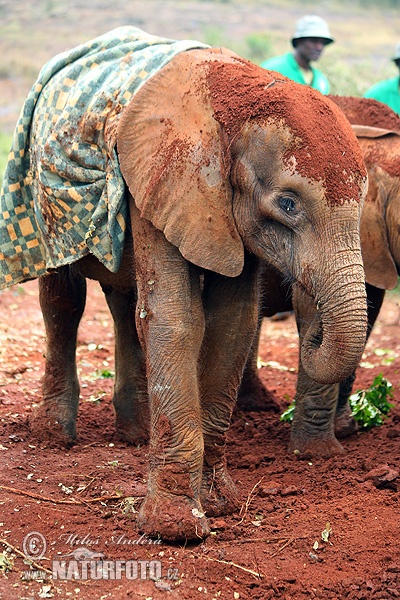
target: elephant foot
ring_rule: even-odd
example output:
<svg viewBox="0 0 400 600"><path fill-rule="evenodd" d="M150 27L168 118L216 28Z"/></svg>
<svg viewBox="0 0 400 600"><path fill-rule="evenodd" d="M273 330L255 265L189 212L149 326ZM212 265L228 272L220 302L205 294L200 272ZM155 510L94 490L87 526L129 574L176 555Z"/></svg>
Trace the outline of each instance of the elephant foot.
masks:
<svg viewBox="0 0 400 600"><path fill-rule="evenodd" d="M200 497L203 508L207 516L215 517L230 514L234 512L239 508L240 504L238 499L236 487L226 468L222 466L211 469L204 470Z"/></svg>
<svg viewBox="0 0 400 600"><path fill-rule="evenodd" d="M293 453L300 458L306 459L309 458L329 458L336 455L340 455L345 453L345 450L338 440L333 435L321 437L298 436L300 435L291 435L288 451L293 454Z"/></svg>
<svg viewBox="0 0 400 600"><path fill-rule="evenodd" d="M335 420L335 434L337 438L342 439L348 437L352 435L358 431L358 425L354 419L352 415L351 410L349 404L342 409L336 413Z"/></svg>
<svg viewBox="0 0 400 600"><path fill-rule="evenodd" d="M132 445L139 446L146 445L149 440L149 435L148 428L143 426L141 423L128 423L124 422L122 423L116 418L115 424L117 436L120 440L128 443Z"/></svg>
<svg viewBox="0 0 400 600"><path fill-rule="evenodd" d="M161 538L166 541L174 542L185 541L201 541L209 535L210 529L206 518L200 503L189 497L184 495L176 495L159 492L156 496L152 495L147 495L139 511L137 522L140 533L145 534L151 538Z"/></svg>
<svg viewBox="0 0 400 600"><path fill-rule="evenodd" d="M121 393L114 393L113 403L115 415L115 426L117 435L120 439L133 445L144 445L148 443L149 439L149 432L150 414L147 393L145 399L139 399L133 390L129 389Z"/></svg>
<svg viewBox="0 0 400 600"><path fill-rule="evenodd" d="M52 447L69 447L76 441L76 425L77 407L62 405L58 402L49 402L47 401L42 403L34 409L29 420L29 424L32 434L42 442Z"/></svg>
<svg viewBox="0 0 400 600"><path fill-rule="evenodd" d="M210 531L209 526L200 502L195 496L194 487L199 487L199 480L195 473L189 471L189 465L182 463L173 463L155 467L149 473L147 494L140 508L138 516L138 530L152 538L161 538L169 542L190 541L200 541L209 535Z"/></svg>
<svg viewBox="0 0 400 600"><path fill-rule="evenodd" d="M280 409L279 404L274 394L264 387L257 374L252 372L251 374L244 374L239 390L236 406L240 409L247 412L253 411L258 412L262 411L279 413L281 409Z"/></svg>

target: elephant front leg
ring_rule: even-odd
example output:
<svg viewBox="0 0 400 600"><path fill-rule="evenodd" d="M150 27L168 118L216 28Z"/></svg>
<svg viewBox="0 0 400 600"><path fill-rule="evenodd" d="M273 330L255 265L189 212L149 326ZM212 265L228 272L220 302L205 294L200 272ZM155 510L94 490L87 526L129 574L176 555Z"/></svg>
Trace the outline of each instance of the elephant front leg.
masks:
<svg viewBox="0 0 400 600"><path fill-rule="evenodd" d="M148 442L149 412L145 366L145 360L136 329L135 318L136 295L134 289L126 293L121 292L110 286L102 286L106 299L114 320L115 344L115 381L113 401L117 434L124 440L133 444L142 444Z"/></svg>
<svg viewBox="0 0 400 600"><path fill-rule="evenodd" d="M30 425L34 434L41 439L52 444L70 445L76 437L76 421L79 399L79 385L76 366L76 348L78 327L83 313L86 297L86 282L83 277L73 274L69 266L59 268L55 273L41 277L39 281L39 298L44 320L47 341L45 371L43 382L43 401L33 412L30 421Z"/></svg>
<svg viewBox="0 0 400 600"><path fill-rule="evenodd" d="M206 320L206 331L203 344L200 380L202 393L202 416L204 443L204 458L201 497L203 507L208 517L228 514L237 510L239 504L235 485L227 469L226 454L226 436L247 356L253 341L258 322L258 289L255 259L248 257L242 275L233 279L225 278L213 273L206 273L203 296Z"/></svg>
<svg viewBox="0 0 400 600"><path fill-rule="evenodd" d="M151 537L159 537L171 541L204 539L209 533L209 527L200 500L200 490L203 459L203 440L201 424L198 375L199 354L204 332L204 317L201 301L199 270L184 259L176 248L167 242L162 233L154 229L148 221L137 218L136 210L132 210L132 217L136 270L138 278L138 299L136 320L139 337L146 356L146 366L150 411L149 471L146 496L140 508L138 519L139 530Z"/></svg>
<svg viewBox="0 0 400 600"><path fill-rule="evenodd" d="M304 458L312 456L328 457L343 453L344 449L335 437L335 415L339 388L338 384L322 385L309 378L300 365L299 370L298 381L295 400L296 404L293 421L291 427L289 450Z"/></svg>
<svg viewBox="0 0 400 600"><path fill-rule="evenodd" d="M299 362L298 380L295 400L296 406L292 423L289 448L289 452L295 452L304 457L311 456L320 456L327 457L344 452L343 448L336 438L334 429L334 425L339 389L339 384L321 384L312 379L307 375ZM293 304L295 311L300 343L314 318L316 318L317 312L313 299L295 285L293 289Z"/></svg>

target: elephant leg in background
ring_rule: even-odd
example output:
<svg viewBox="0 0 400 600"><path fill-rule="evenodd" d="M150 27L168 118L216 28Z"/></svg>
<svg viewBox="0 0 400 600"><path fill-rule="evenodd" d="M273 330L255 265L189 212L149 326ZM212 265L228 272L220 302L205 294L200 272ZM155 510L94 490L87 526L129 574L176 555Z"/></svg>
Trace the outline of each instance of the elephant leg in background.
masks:
<svg viewBox="0 0 400 600"><path fill-rule="evenodd" d="M104 293L114 321L115 345L115 380L113 402L117 434L124 440L133 444L144 444L148 439L149 409L148 405L147 384L145 369L145 360L136 329L135 320L136 292L132 289L129 293L121 292L111 286L101 286Z"/></svg>
<svg viewBox="0 0 400 600"><path fill-rule="evenodd" d="M247 411L267 411L280 412L280 407L275 395L263 385L258 375L257 361L262 321L263 317L271 317L280 312L293 311L291 286L282 274L271 266L264 263L261 265L260 278L260 313L257 332L247 360L238 394L238 399L237 404L240 409Z"/></svg>
<svg viewBox="0 0 400 600"><path fill-rule="evenodd" d="M230 422L248 350L252 343L258 319L258 292L257 265L255 257L247 257L243 273L236 278L227 278L211 272L205 273L203 299L206 327L201 356L200 377L204 451L203 473L201 495L202 506L208 516L216 516L233 512L238 506L236 488L228 472L226 462L226 435Z"/></svg>
<svg viewBox="0 0 400 600"><path fill-rule="evenodd" d="M84 310L86 299L86 280L69 266L63 266L53 273L39 278L39 296L47 337L45 372L43 382L43 401L32 415L30 423L33 433L47 442L67 445L73 442L76 436L76 420L80 393L76 364L76 348L78 327Z"/></svg>
<svg viewBox="0 0 400 600"><path fill-rule="evenodd" d="M335 436L334 424L339 388L339 384L321 384L312 379L306 374L299 360L299 368L296 395L295 397L296 407L292 424L289 447L290 452L300 452L300 456L322 456L327 457L345 452ZM293 304L295 311L298 330L301 344L307 330L314 318L318 318L318 313L313 299L295 285L293 289Z"/></svg>
<svg viewBox="0 0 400 600"><path fill-rule="evenodd" d="M136 320L138 335L145 353L150 412L149 468L147 493L138 515L138 526L140 531L152 537L160 536L167 541L200 539L208 535L209 527L200 502L200 492L204 449L201 419L198 370L200 351L205 329L204 314L201 299L200 270L183 258L178 249L167 241L162 232L154 228L148 220L140 218L136 208L131 204L131 223L133 235L138 293Z"/></svg>
<svg viewBox="0 0 400 600"><path fill-rule="evenodd" d="M356 371L340 384L337 405L335 421L335 431L336 437L341 438L347 437L357 430L357 425L351 415L351 411L348 399L352 391L356 375ZM369 284L366 284L367 297L368 303L368 319L367 340L379 314L385 295L385 291Z"/></svg>
<svg viewBox="0 0 400 600"><path fill-rule="evenodd" d="M266 411L279 413L280 409L279 405L273 393L266 388L261 381L258 375L258 369L257 365L258 357L258 352L262 322L262 316L258 320L257 331L251 347L243 374L238 393L237 404L238 408L245 411Z"/></svg>

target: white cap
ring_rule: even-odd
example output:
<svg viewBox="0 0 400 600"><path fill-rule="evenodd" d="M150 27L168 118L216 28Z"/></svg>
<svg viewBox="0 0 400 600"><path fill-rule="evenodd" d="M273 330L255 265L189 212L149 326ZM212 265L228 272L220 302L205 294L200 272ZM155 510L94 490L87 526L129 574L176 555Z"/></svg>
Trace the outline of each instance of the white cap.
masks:
<svg viewBox="0 0 400 600"><path fill-rule="evenodd" d="M307 15L297 21L294 35L291 41L293 46L295 41L302 38L315 37L324 39L326 44L332 43L334 41L330 33L328 25L321 17L314 15Z"/></svg>

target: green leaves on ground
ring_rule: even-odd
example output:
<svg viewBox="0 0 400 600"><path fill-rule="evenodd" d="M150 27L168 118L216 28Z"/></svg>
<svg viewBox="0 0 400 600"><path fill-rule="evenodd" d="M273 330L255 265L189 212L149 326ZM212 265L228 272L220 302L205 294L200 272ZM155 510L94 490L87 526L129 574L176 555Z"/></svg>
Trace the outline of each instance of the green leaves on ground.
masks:
<svg viewBox="0 0 400 600"><path fill-rule="evenodd" d="M295 400L293 400L293 401L284 412L280 415L280 420L286 422L292 422L294 416L295 406L296 408Z"/></svg>
<svg viewBox="0 0 400 600"><path fill-rule="evenodd" d="M104 369L102 370L98 370L97 372L97 376L100 378L111 378L115 377L115 373L112 371L108 369Z"/></svg>
<svg viewBox="0 0 400 600"><path fill-rule="evenodd" d="M381 425L393 406L387 398L393 398L392 384L380 373L374 380L371 386L365 390L359 390L349 397L349 401L353 417L358 424L363 429L368 429L375 426Z"/></svg>
<svg viewBox="0 0 400 600"><path fill-rule="evenodd" d="M369 429L376 426L381 425L394 405L389 402L388 398L393 398L392 384L380 373L373 381L370 387L364 390L358 390L349 397L349 401L353 417L361 429ZM294 400L282 414L280 420L286 422L292 422L296 405Z"/></svg>

